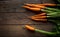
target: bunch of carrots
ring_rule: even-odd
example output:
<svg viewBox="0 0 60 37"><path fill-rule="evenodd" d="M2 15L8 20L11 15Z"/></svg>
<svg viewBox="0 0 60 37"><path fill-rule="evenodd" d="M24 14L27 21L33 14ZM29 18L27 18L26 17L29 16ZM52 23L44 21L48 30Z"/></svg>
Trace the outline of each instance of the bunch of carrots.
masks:
<svg viewBox="0 0 60 37"><path fill-rule="evenodd" d="M35 15L30 17L30 19L37 21L51 21L55 23L56 23L55 28L55 32L49 32L42 30L36 29L28 25L24 26L29 30L30 30L42 33L50 35L52 35L60 37L60 18L59 20L60 16L60 9L48 7L50 6L54 6L52 7L57 6L59 5L57 4L25 4L27 5L23 6L24 8L34 11L41 11L40 14Z"/></svg>
<svg viewBox="0 0 60 37"><path fill-rule="evenodd" d="M45 18L50 17L57 15L55 14L57 13L58 15L57 11L58 13L60 10L58 9L47 7L48 6L56 6L56 4L25 4L27 5L23 6L24 8L34 11L44 11L40 13L42 14L35 15L31 17L32 20L41 21L47 21L47 19ZM53 15L51 16L46 16L46 14L49 15ZM59 16L60 16L60 15L59 14Z"/></svg>

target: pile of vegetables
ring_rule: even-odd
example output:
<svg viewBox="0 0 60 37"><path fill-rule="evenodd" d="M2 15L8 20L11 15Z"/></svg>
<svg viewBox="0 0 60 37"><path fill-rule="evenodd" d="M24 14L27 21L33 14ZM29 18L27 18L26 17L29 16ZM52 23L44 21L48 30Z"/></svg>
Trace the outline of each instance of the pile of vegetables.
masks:
<svg viewBox="0 0 60 37"><path fill-rule="evenodd" d="M59 20L60 16L60 9L55 8L51 8L50 6L58 6L55 4L27 4L24 6L23 7L33 11L40 11L40 13L36 15L30 17L30 19L37 21L50 21L56 23L54 28L53 32L50 32L42 30L36 29L28 25L25 26L27 29L38 32L49 35L56 37L60 37L60 18ZM47 13L47 17L46 15ZM49 7L48 7L48 6L49 6Z"/></svg>

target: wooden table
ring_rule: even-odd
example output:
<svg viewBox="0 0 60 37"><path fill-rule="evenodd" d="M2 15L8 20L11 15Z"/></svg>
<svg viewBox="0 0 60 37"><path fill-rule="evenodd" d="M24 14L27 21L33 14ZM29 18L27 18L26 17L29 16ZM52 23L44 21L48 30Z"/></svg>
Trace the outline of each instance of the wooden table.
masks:
<svg viewBox="0 0 60 37"><path fill-rule="evenodd" d="M44 22L46 23L42 22L37 22L32 20L27 17L35 15L37 14L31 11L26 10L26 9L20 7L24 5L24 3L54 3L54 1L50 0L7 0L3 1L0 1L0 37L47 37L47 36L40 33L35 32L31 32L23 28L24 26L24 25L28 24L36 28L48 31L51 31L53 27L53 24L49 22Z"/></svg>

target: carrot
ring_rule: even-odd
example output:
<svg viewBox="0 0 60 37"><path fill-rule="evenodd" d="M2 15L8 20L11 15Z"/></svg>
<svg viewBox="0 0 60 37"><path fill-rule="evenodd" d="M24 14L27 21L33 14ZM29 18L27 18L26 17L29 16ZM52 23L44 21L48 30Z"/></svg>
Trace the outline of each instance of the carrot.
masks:
<svg viewBox="0 0 60 37"><path fill-rule="evenodd" d="M38 8L34 8L27 6L23 6L23 7L33 11L40 11L42 9Z"/></svg>
<svg viewBox="0 0 60 37"><path fill-rule="evenodd" d="M29 9L31 7L27 6L23 6L21 7Z"/></svg>
<svg viewBox="0 0 60 37"><path fill-rule="evenodd" d="M47 3L43 5L47 6L56 6L56 4L52 4Z"/></svg>
<svg viewBox="0 0 60 37"><path fill-rule="evenodd" d="M37 4L37 5L48 6L56 6L56 4Z"/></svg>
<svg viewBox="0 0 60 37"><path fill-rule="evenodd" d="M34 31L36 29L28 25L25 25L25 28L29 30Z"/></svg>
<svg viewBox="0 0 60 37"><path fill-rule="evenodd" d="M47 21L46 17L47 18L48 17L44 16L40 17L39 16L35 17L33 15L30 19L37 21Z"/></svg>
<svg viewBox="0 0 60 37"><path fill-rule="evenodd" d="M31 20L40 21L47 21L47 19L33 19Z"/></svg>
<svg viewBox="0 0 60 37"><path fill-rule="evenodd" d="M41 19L47 18L47 16L33 16L30 18Z"/></svg>
<svg viewBox="0 0 60 37"><path fill-rule="evenodd" d="M42 14L38 14L30 17L30 18L41 19L48 17L46 15L46 13L40 13Z"/></svg>
<svg viewBox="0 0 60 37"><path fill-rule="evenodd" d="M38 19L42 19L47 17L45 16L41 16L39 17L35 17Z"/></svg>
<svg viewBox="0 0 60 37"><path fill-rule="evenodd" d="M26 6L28 6L38 8L45 8L45 6L44 5L40 5L32 4L26 4Z"/></svg>
<svg viewBox="0 0 60 37"><path fill-rule="evenodd" d="M48 35L56 35L56 33L46 31L42 30L36 29L35 28L28 25L25 25L26 29L37 32L42 33Z"/></svg>
<svg viewBox="0 0 60 37"><path fill-rule="evenodd" d="M33 16L45 16L47 14L45 13L42 13L38 14Z"/></svg>
<svg viewBox="0 0 60 37"><path fill-rule="evenodd" d="M44 4L25 4L29 6L31 5L32 6L56 6L56 4L46 3Z"/></svg>
<svg viewBox="0 0 60 37"><path fill-rule="evenodd" d="M45 13L42 13L38 15L43 16L47 14Z"/></svg>

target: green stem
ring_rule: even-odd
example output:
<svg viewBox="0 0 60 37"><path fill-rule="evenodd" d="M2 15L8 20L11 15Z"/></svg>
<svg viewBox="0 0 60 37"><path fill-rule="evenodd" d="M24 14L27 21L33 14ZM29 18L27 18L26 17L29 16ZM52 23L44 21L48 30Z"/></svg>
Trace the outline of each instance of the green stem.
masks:
<svg viewBox="0 0 60 37"><path fill-rule="evenodd" d="M42 9L40 10L43 11L47 13L52 13L53 11Z"/></svg>
<svg viewBox="0 0 60 37"><path fill-rule="evenodd" d="M53 8L47 7L45 9L53 11L60 11L60 9Z"/></svg>
<svg viewBox="0 0 60 37"><path fill-rule="evenodd" d="M56 33L46 31L37 29L35 29L35 31L41 33L49 35L55 35Z"/></svg>
<svg viewBox="0 0 60 37"><path fill-rule="evenodd" d="M57 12L52 11L43 9L40 10L43 11L47 13L48 16L49 14L49 17L60 17L60 12L57 11Z"/></svg>
<svg viewBox="0 0 60 37"><path fill-rule="evenodd" d="M55 27L57 35L58 34L60 34L60 20L50 20L50 19L48 20L53 22L57 24L55 26L57 27Z"/></svg>

